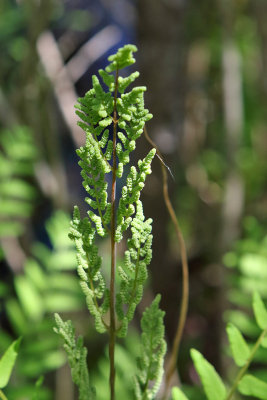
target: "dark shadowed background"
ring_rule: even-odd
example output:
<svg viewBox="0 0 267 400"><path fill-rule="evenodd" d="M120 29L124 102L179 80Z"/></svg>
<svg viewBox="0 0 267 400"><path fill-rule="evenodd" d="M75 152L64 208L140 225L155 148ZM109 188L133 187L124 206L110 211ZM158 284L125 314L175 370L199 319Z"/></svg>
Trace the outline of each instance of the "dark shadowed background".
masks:
<svg viewBox="0 0 267 400"><path fill-rule="evenodd" d="M188 384L198 382L189 355L189 347L199 348L227 380L231 366L223 355L225 321L234 320L249 338L254 333L249 329L247 310L252 290L257 288L266 300L267 294L266 212L267 208L267 2L263 0L34 0L1 0L0 7L0 337L0 355L17 336L23 336L22 349L8 392L10 399L18 400L29 399L38 376L45 375L39 399L73 400L75 393L58 339L53 333L53 311L75 320L78 332L84 333L89 350L88 362L96 386L100 387L99 399L107 399L104 377L108 370L106 351L107 338L96 335L75 275L75 253L67 235L73 205L77 204L85 211L84 195L75 149L84 143L84 135L78 125L73 104L91 88L91 75L105 67L107 57L126 43L138 45L137 62L133 67L141 72L138 84L147 86L146 106L155 117L147 125L148 132L159 147L174 177L169 174L170 195L186 241L190 273L190 305L178 364L181 381ZM179 247L163 201L160 161L155 159L152 166L153 171L142 194L145 215L153 218L153 256L148 283L143 302L137 312L136 326L125 343L120 343L118 352L122 368L118 372L119 398L131 398L126 386L131 382L130 370L139 344L135 334L141 312L155 293L162 293L161 307L165 310L166 338L170 346L175 333L181 295L181 271ZM142 137L133 161L143 156L150 146ZM109 243L100 244L107 273L109 266ZM267 354L258 367L267 363Z"/></svg>

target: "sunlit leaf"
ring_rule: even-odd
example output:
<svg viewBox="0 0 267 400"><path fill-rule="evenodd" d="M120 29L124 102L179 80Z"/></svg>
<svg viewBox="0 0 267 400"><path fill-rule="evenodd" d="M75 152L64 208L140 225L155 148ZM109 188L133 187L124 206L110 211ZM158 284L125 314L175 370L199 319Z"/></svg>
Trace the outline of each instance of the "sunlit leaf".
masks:
<svg viewBox="0 0 267 400"><path fill-rule="evenodd" d="M194 365L201 380L206 395L209 400L224 400L226 395L226 390L224 385L220 377L212 365L203 357L201 353L194 349L191 349L190 353L194 363Z"/></svg>
<svg viewBox="0 0 267 400"><path fill-rule="evenodd" d="M44 311L43 301L41 295L37 290L30 280L24 276L20 275L15 277L15 285L17 294L24 311L30 319L34 320L38 320L42 318Z"/></svg>
<svg viewBox="0 0 267 400"><path fill-rule="evenodd" d="M262 347L267 348L267 337L266 337L262 339L261 344Z"/></svg>
<svg viewBox="0 0 267 400"><path fill-rule="evenodd" d="M70 311L76 311L81 309L81 305L83 304L83 299L79 296L71 295L71 293L62 292L58 291L50 291L45 294L44 301L44 302L46 309L46 311L50 312L54 312L59 311L59 312Z"/></svg>
<svg viewBox="0 0 267 400"><path fill-rule="evenodd" d="M18 353L19 346L21 341L21 337L11 344L2 357L0 361L0 389L4 388L7 384L10 378Z"/></svg>
<svg viewBox="0 0 267 400"><path fill-rule="evenodd" d="M252 276L266 279L267 277L267 270L266 266L267 260L263 255L259 254L246 254L241 258L240 263L240 269L244 274L248 276Z"/></svg>
<svg viewBox="0 0 267 400"><path fill-rule="evenodd" d="M28 183L23 181L24 180L12 178L12 180L7 180L3 182L0 183L0 192L3 196L7 196L13 198L19 198L19 199L31 201L32 200L36 197L36 191L34 187Z"/></svg>
<svg viewBox="0 0 267 400"><path fill-rule="evenodd" d="M257 399L266 400L267 400L267 383L266 383L259 379L251 375L245 375L240 382L238 386L239 391L243 394L245 395L252 396L256 397Z"/></svg>
<svg viewBox="0 0 267 400"><path fill-rule="evenodd" d="M172 400L189 400L187 396L185 396L183 392L177 387L174 387L172 390Z"/></svg>
<svg viewBox="0 0 267 400"><path fill-rule="evenodd" d="M238 328L237 328L232 324L228 324L227 329L227 333L230 344L231 349L235 363L239 366L243 366L246 362L250 354L250 351L248 346L246 342Z"/></svg>
<svg viewBox="0 0 267 400"><path fill-rule="evenodd" d="M256 291L253 296L253 307L254 313L257 323L261 329L265 330L266 328L267 330L267 311L263 302L260 296Z"/></svg>
<svg viewBox="0 0 267 400"><path fill-rule="evenodd" d="M21 335L25 334L28 330L28 321L20 306L18 302L15 298L11 298L6 301L6 309L9 320L12 325L12 327L17 334Z"/></svg>

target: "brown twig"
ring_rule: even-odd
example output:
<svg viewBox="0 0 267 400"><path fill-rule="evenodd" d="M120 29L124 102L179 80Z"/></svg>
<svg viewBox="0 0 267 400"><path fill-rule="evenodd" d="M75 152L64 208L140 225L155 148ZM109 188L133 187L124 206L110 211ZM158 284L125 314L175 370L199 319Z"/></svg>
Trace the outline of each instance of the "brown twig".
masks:
<svg viewBox="0 0 267 400"><path fill-rule="evenodd" d="M180 313L179 319L169 361L166 368L165 381L165 387L163 396L164 400L167 397L170 387L171 379L175 371L182 335L184 329L188 307L189 291L189 277L187 256L185 242L179 224L169 197L168 189L167 174L166 168L168 168L164 162L161 154L157 146L151 139L148 134L146 127L144 127L145 136L148 141L156 150L159 158L161 162L161 166L163 179L163 194L165 203L170 216L175 228L176 235L179 243L181 253L182 271L182 295Z"/></svg>

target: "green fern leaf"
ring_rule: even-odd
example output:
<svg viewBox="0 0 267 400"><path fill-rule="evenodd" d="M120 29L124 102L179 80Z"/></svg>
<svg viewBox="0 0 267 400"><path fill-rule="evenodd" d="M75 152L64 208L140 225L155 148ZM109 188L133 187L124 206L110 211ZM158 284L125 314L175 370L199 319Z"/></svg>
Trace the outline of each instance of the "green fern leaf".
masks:
<svg viewBox="0 0 267 400"><path fill-rule="evenodd" d="M32 182L34 178L34 164L37 158L37 149L34 143L32 133L25 127L18 127L11 131L2 131L0 137L0 228L0 237L14 236L18 236L23 233L25 224L25 219L31 215L35 201L37 196L37 192Z"/></svg>
<svg viewBox="0 0 267 400"><path fill-rule="evenodd" d="M259 294L260 293L255 292L253 296L253 307L254 313L257 323L260 328L264 330L267 329L267 311L263 302Z"/></svg>
<svg viewBox="0 0 267 400"><path fill-rule="evenodd" d="M267 400L267 383L266 383L259 379L251 375L248 374L243 377L238 386L238 390L243 394L249 396L253 396L259 399L263 400Z"/></svg>
<svg viewBox="0 0 267 400"><path fill-rule="evenodd" d="M0 389L2 389L7 385L9 380L16 361L21 340L21 338L19 338L10 345L0 360Z"/></svg>
<svg viewBox="0 0 267 400"><path fill-rule="evenodd" d="M226 390L224 385L220 377L212 365L205 359L201 353L194 349L191 349L190 353L194 363L194 365L201 380L206 395L209 400L224 400L226 395Z"/></svg>
<svg viewBox="0 0 267 400"><path fill-rule="evenodd" d="M231 349L235 363L240 367L242 367L246 362L250 355L250 351L248 346L239 329L232 324L229 323L226 329Z"/></svg>
<svg viewBox="0 0 267 400"><path fill-rule="evenodd" d="M172 400L189 400L187 396L185 396L185 395L181 390L181 389L177 387L173 387L172 392Z"/></svg>

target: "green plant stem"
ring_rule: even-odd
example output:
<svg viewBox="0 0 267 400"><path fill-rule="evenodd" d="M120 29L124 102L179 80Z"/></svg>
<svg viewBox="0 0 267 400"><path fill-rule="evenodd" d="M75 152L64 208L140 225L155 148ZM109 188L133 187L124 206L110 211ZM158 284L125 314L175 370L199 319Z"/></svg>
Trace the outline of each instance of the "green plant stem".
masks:
<svg viewBox="0 0 267 400"><path fill-rule="evenodd" d="M227 396L225 400L230 400L232 397L237 388L239 383L243 377L247 370L254 357L257 350L261 343L267 332L267 329L265 329L261 334L258 339L253 348L252 349L250 356L248 359L246 363L239 372Z"/></svg>
<svg viewBox="0 0 267 400"><path fill-rule="evenodd" d="M113 400L115 399L115 364L114 360L115 354L115 340L116 336L115 311L115 283L116 261L116 244L115 240L116 222L116 211L115 207L116 189L116 148L117 126L118 122L117 117L117 106L116 108L118 89L118 69L116 72L114 99L113 122L113 152L112 179L111 202L111 265L110 288L110 325L109 332L110 336L109 347L110 373L110 377L109 381L110 385L110 399Z"/></svg>
<svg viewBox="0 0 267 400"><path fill-rule="evenodd" d="M1 389L0 390L0 399L4 400L8 400L4 393L3 393Z"/></svg>
<svg viewBox="0 0 267 400"><path fill-rule="evenodd" d="M171 382L171 379L175 371L177 362L182 335L184 328L187 314L189 297L189 272L188 265L186 248L182 232L179 225L178 220L176 216L169 197L168 190L167 173L166 169L168 168L165 164L163 160L162 156L157 146L151 139L148 134L146 127L144 127L144 131L146 138L152 146L156 148L157 154L161 162L161 166L163 178L163 194L165 203L170 216L175 228L175 230L181 253L182 271L182 295L180 313L179 319L173 344L169 361L166 368L165 381L165 387L163 396L163 400L167 398Z"/></svg>

